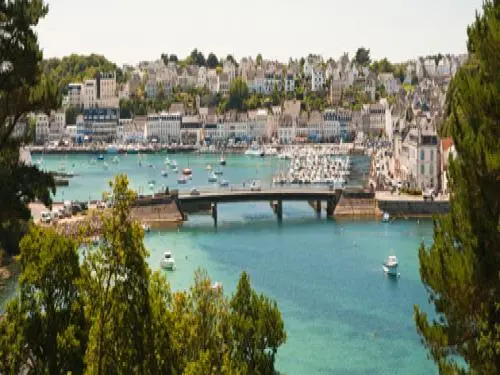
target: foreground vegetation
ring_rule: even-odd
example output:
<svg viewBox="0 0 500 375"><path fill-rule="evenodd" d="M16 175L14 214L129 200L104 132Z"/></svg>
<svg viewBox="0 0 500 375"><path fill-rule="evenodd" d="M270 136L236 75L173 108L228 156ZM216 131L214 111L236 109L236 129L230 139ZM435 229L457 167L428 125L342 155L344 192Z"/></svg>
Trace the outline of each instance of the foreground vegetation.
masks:
<svg viewBox="0 0 500 375"><path fill-rule="evenodd" d="M453 137L458 157L450 162L449 174L452 193L450 203L451 213L434 221L434 244L428 250L422 245L419 252L421 278L429 292L429 300L434 305L437 317L433 320L419 307L414 308L417 327L430 354L443 374L469 373L474 374L500 374L500 134L500 1L485 1L483 12L468 29L468 48L471 59L457 74L453 80L448 95L447 126Z"/></svg>
<svg viewBox="0 0 500 375"><path fill-rule="evenodd" d="M275 374L275 358L278 348L287 340L283 321L276 302L254 292L247 273L242 273L235 293L230 299L224 295L222 288L214 288L206 272L199 269L195 274L194 285L187 291L173 292L162 274L151 271L145 259L148 254L143 243L143 231L139 223L130 219L130 208L136 198L135 193L129 190L127 176L117 176L113 185L114 206L111 215L103 216L103 232L98 247L87 244L79 250L80 241L60 236L53 230L32 226L21 242L21 274L19 282L19 296L8 304L5 317L0 323L0 373L11 374L20 373L22 369L32 374L80 374L136 373L145 374Z"/></svg>

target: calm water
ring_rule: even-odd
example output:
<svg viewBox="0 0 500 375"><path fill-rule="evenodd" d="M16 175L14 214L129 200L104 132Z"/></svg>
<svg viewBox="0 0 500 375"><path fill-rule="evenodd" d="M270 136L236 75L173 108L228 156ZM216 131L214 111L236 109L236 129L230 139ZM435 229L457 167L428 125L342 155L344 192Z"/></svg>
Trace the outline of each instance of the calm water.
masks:
<svg viewBox="0 0 500 375"><path fill-rule="evenodd" d="M177 270L166 274L174 290L186 288L192 283L194 270L200 266L206 268L214 281L222 281L226 293L233 294L240 271L248 271L255 289L277 299L284 318L289 341L279 351L278 368L288 374L433 374L438 372L433 363L426 359L425 351L419 341L412 318L414 304L426 305L426 294L418 273L417 247L421 241L431 242L432 226L431 221L397 220L390 224L374 221L334 220L318 219L306 203L285 201L283 222L279 225L267 203L248 203L219 205L219 226L214 230L211 218L203 215L190 215L190 221L178 230L154 231L146 235L145 243L150 253L149 261L152 268L157 269L164 250L172 249L176 262ZM177 176L171 175L165 179L160 175L164 155L149 155L143 159L143 167L138 167L138 155L120 156L120 163L114 165L108 156L109 170L104 170L102 164L90 165L88 154L64 157L45 156L45 167L56 170L61 160L65 160L69 169L81 174L71 180L71 187L58 190L56 198L77 199L98 198L113 174L119 172L129 173L133 188L147 189L147 180L156 179L157 185L166 184L174 188ZM234 156L228 157L224 177L236 184L246 179L259 178L267 182L280 163L276 160ZM189 164L194 176L190 186L207 185L207 172L203 169L207 163L215 165L218 157L174 155L181 169ZM396 254L400 261L401 278L391 279L384 276L380 264L390 254ZM359 169L367 168L367 160L356 160Z"/></svg>

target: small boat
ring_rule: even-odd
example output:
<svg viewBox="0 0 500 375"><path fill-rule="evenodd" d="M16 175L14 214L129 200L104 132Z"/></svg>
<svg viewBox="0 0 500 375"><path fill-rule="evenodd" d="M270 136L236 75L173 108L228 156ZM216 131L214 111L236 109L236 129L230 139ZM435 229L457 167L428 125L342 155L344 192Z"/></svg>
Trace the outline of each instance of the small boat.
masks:
<svg viewBox="0 0 500 375"><path fill-rule="evenodd" d="M142 229L147 233L151 231L151 227L147 224L143 223L142 225Z"/></svg>
<svg viewBox="0 0 500 375"><path fill-rule="evenodd" d="M112 145L108 145L107 149L107 153L110 154L114 154L118 153L118 148L116 146Z"/></svg>
<svg viewBox="0 0 500 375"><path fill-rule="evenodd" d="M118 164L120 160L118 156L115 156L112 160L112 161L114 164Z"/></svg>
<svg viewBox="0 0 500 375"><path fill-rule="evenodd" d="M244 154L248 156L258 156L263 157L265 154L263 150L258 148L254 146L246 150Z"/></svg>
<svg viewBox="0 0 500 375"><path fill-rule="evenodd" d="M214 171L214 174L219 176L224 174L223 173L221 170L217 169Z"/></svg>
<svg viewBox="0 0 500 375"><path fill-rule="evenodd" d="M178 183L179 184L186 184L188 180L185 176L180 177L177 181Z"/></svg>
<svg viewBox="0 0 500 375"><path fill-rule="evenodd" d="M171 159L170 161L169 157L166 157L164 161L164 164L168 166L171 165Z"/></svg>
<svg viewBox="0 0 500 375"><path fill-rule="evenodd" d="M164 254L164 256L160 263L160 265L163 269L170 270L174 270L175 266L175 260L172 255L171 251L167 250Z"/></svg>
<svg viewBox="0 0 500 375"><path fill-rule="evenodd" d="M220 182L220 186L223 187L228 187L229 185L229 181L227 180L223 180Z"/></svg>
<svg viewBox="0 0 500 375"><path fill-rule="evenodd" d="M178 173L179 171L177 167L175 166L176 167L172 168L172 172L174 173Z"/></svg>
<svg viewBox="0 0 500 375"><path fill-rule="evenodd" d="M170 164L171 169L177 169L178 167L178 165L176 161L174 160L172 160Z"/></svg>
<svg viewBox="0 0 500 375"><path fill-rule="evenodd" d="M215 173L211 173L208 178L208 182L213 183L213 182L217 182L218 178L216 174Z"/></svg>
<svg viewBox="0 0 500 375"><path fill-rule="evenodd" d="M211 165L207 165L205 169L208 171L211 171L212 170L212 166Z"/></svg>
<svg viewBox="0 0 500 375"><path fill-rule="evenodd" d="M152 189L155 187L156 183L156 181L155 180L152 180L148 181L149 188Z"/></svg>
<svg viewBox="0 0 500 375"><path fill-rule="evenodd" d="M388 256L387 260L383 263L383 267L384 273L385 273L391 276L398 276L397 267L398 269L398 264L397 257L395 256Z"/></svg>
<svg viewBox="0 0 500 375"><path fill-rule="evenodd" d="M390 216L388 212L384 212L382 221L385 222L389 222L390 218Z"/></svg>
<svg viewBox="0 0 500 375"><path fill-rule="evenodd" d="M224 157L225 156L221 156L219 163L221 166L225 166L226 165L226 161Z"/></svg>
<svg viewBox="0 0 500 375"><path fill-rule="evenodd" d="M182 171L183 174L187 176L187 175L191 175L192 174L192 170L189 168L184 168Z"/></svg>
<svg viewBox="0 0 500 375"><path fill-rule="evenodd" d="M95 165L96 163L96 159L92 158L91 158L89 162L90 165Z"/></svg>
<svg viewBox="0 0 500 375"><path fill-rule="evenodd" d="M104 160L104 155L103 154L99 154L97 158L97 160L101 160L100 161Z"/></svg>
<svg viewBox="0 0 500 375"><path fill-rule="evenodd" d="M165 170L161 170L161 174L163 177L167 177L168 175L168 171L164 169Z"/></svg>

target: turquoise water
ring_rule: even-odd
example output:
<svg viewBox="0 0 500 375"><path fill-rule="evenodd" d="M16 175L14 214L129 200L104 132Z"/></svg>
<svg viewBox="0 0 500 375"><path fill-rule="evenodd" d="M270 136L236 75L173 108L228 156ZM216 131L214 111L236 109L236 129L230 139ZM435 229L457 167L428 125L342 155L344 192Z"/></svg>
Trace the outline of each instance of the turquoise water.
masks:
<svg viewBox="0 0 500 375"><path fill-rule="evenodd" d="M283 223L278 223L268 204L260 202L218 205L219 224L216 230L209 215L190 215L189 221L176 230L153 231L146 235L145 242L150 253L149 262L153 269L158 269L163 252L170 248L176 260L176 271L166 273L173 289L185 289L192 283L194 270L199 267L206 268L213 280L222 282L226 293L233 294L240 271L248 271L254 288L277 300L284 319L289 341L279 350L278 368L288 374L436 374L438 369L428 360L419 340L412 317L414 303L427 307L425 290L419 278L417 250L421 241L428 243L432 240L432 225L431 221L397 220L390 224L372 220L329 220L318 218L309 206L302 202L285 202L283 208ZM150 178L163 183L160 172L164 155L149 155L145 167L138 167L138 155L120 156L120 163L104 170L101 165L88 165L89 155L67 156L68 170L73 163L79 176L71 180L71 187L58 190L58 197L81 199L97 198L107 186L106 182L116 171L129 173L132 187L144 187ZM236 183L246 179L259 178L267 182L280 162L272 159L249 158L244 156L228 156L224 177ZM207 185L205 164L216 164L217 156L199 156L173 155L181 167L192 167L194 176L190 186ZM390 253L399 257L401 277L397 279L386 278L380 264ZM57 169L61 156L45 156L45 165L51 169ZM165 181L173 188L176 177L170 176ZM367 160L358 160L361 169L366 168ZM146 167L149 162L157 168Z"/></svg>

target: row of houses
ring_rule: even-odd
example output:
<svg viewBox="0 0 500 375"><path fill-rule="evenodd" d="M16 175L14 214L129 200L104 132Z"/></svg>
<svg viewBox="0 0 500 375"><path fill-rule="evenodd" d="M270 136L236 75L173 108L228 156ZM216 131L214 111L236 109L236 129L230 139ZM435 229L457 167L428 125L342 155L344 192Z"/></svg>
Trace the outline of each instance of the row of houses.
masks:
<svg viewBox="0 0 500 375"><path fill-rule="evenodd" d="M67 94L63 100L63 108L66 108L70 106L82 109L102 107L100 108L117 108L119 104L119 98L117 93L116 72L99 72L94 79L88 79L81 83L70 83L67 87Z"/></svg>

